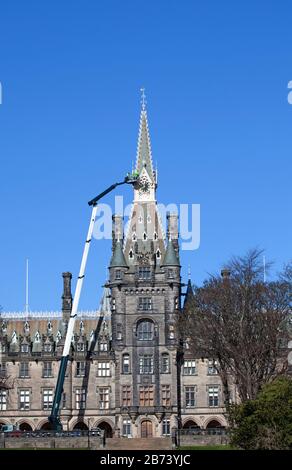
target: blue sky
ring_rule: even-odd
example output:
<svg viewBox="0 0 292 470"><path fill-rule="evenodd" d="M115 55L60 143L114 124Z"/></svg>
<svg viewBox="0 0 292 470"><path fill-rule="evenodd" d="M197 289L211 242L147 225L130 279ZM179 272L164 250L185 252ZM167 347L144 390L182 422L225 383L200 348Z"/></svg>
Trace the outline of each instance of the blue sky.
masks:
<svg viewBox="0 0 292 470"><path fill-rule="evenodd" d="M87 201L126 173L135 159L140 105L139 90L142 84L146 89L153 158L159 169L158 201L165 203L197 203L201 205L201 244L199 250L182 253L183 277L187 281L187 265L191 264L192 280L199 285L210 272L216 272L231 255L245 253L248 248L259 246L266 250L266 257L275 261L274 273L291 257L291 164L292 106L287 102L288 83L292 78L292 4L288 1L154 1L125 0L75 1L10 1L1 2L0 27L0 79L4 99L0 106L1 212L0 253L0 303L6 311L23 309L25 301L25 258L30 258L30 306L32 310L59 309L62 290L61 273L68 270L73 273L75 285L90 213ZM110 253L110 241L93 241L87 272L80 308L90 309L98 306ZM127 203L131 201L131 188L123 190ZM110 196L103 201L112 203L114 197Z"/></svg>

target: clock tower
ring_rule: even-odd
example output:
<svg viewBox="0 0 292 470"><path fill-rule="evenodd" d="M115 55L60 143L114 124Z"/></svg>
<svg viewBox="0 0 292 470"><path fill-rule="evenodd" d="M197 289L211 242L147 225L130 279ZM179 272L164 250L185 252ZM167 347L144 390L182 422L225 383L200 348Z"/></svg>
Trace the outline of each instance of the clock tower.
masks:
<svg viewBox="0 0 292 470"><path fill-rule="evenodd" d="M143 99L140 120L136 165L139 176L134 188L134 197L127 234L123 235L122 220L120 216L113 216L113 251L109 271L109 286L111 290L112 328L112 345L115 358L115 384L116 428L122 435L129 434L133 437L169 436L172 428L177 427L177 377L176 373L177 341L175 330L176 317L179 313L181 286L178 238L178 219L176 214L168 214L168 240L166 240L156 202L157 175L153 168L147 113Z"/></svg>

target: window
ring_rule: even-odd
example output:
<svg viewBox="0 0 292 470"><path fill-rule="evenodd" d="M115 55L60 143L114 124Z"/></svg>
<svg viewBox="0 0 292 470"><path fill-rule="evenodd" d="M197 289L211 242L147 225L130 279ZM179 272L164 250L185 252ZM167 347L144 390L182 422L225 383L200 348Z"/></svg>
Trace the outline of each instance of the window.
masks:
<svg viewBox="0 0 292 470"><path fill-rule="evenodd" d="M119 269L118 268L115 272L115 279L117 280L121 280L121 270Z"/></svg>
<svg viewBox="0 0 292 470"><path fill-rule="evenodd" d="M6 411L7 409L7 391L5 390L0 390L0 411Z"/></svg>
<svg viewBox="0 0 292 470"><path fill-rule="evenodd" d="M101 341L99 344L99 351L102 352L107 352L108 350L108 342L106 341Z"/></svg>
<svg viewBox="0 0 292 470"><path fill-rule="evenodd" d="M122 340L122 324L117 324L117 335L116 333L117 340Z"/></svg>
<svg viewBox="0 0 292 470"><path fill-rule="evenodd" d="M63 392L62 397L62 409L66 409L66 394L67 393Z"/></svg>
<svg viewBox="0 0 292 470"><path fill-rule="evenodd" d="M152 299L149 297L140 297L139 300L139 304L138 306L139 310L152 310Z"/></svg>
<svg viewBox="0 0 292 470"><path fill-rule="evenodd" d="M165 418L164 420L163 418L162 425L162 435L166 436L170 435L170 420Z"/></svg>
<svg viewBox="0 0 292 470"><path fill-rule="evenodd" d="M195 405L195 386L188 386L186 387L185 388L185 400L186 408L194 407Z"/></svg>
<svg viewBox="0 0 292 470"><path fill-rule="evenodd" d="M143 355L139 357L139 373L142 374L153 374L153 356L151 355Z"/></svg>
<svg viewBox="0 0 292 470"><path fill-rule="evenodd" d="M19 391L19 409L22 410L29 410L30 408L30 392L31 391L22 389L22 390Z"/></svg>
<svg viewBox="0 0 292 470"><path fill-rule="evenodd" d="M6 367L6 363L0 363L0 378L2 378L6 377L7 373Z"/></svg>
<svg viewBox="0 0 292 470"><path fill-rule="evenodd" d="M82 342L78 343L77 344L77 348L76 346L77 352L84 352L85 350L85 344Z"/></svg>
<svg viewBox="0 0 292 470"><path fill-rule="evenodd" d="M123 355L122 370L124 374L126 374L130 373L130 358L129 354L125 354Z"/></svg>
<svg viewBox="0 0 292 470"><path fill-rule="evenodd" d="M125 437L131 436L131 420L129 419L123 419L122 434Z"/></svg>
<svg viewBox="0 0 292 470"><path fill-rule="evenodd" d="M111 303L112 311L115 311L116 309L116 302L115 298L112 298Z"/></svg>
<svg viewBox="0 0 292 470"><path fill-rule="evenodd" d="M179 299L177 296L175 299L174 306L175 304L175 308L176 310L179 309Z"/></svg>
<svg viewBox="0 0 292 470"><path fill-rule="evenodd" d="M169 407L171 404L170 396L171 397L170 385L162 385L161 392L162 390L162 406L164 406Z"/></svg>
<svg viewBox="0 0 292 470"><path fill-rule="evenodd" d="M139 398L140 406L153 406L154 402L153 393L153 386L140 386L140 393Z"/></svg>
<svg viewBox="0 0 292 470"><path fill-rule="evenodd" d="M22 344L21 347L21 353L28 353L29 351L29 345L27 344Z"/></svg>
<svg viewBox="0 0 292 470"><path fill-rule="evenodd" d="M208 375L217 375L218 373L218 371L216 367L218 367L218 363L217 360L209 360L208 363Z"/></svg>
<svg viewBox="0 0 292 470"><path fill-rule="evenodd" d="M174 277L174 270L172 269L168 269L168 279L173 279Z"/></svg>
<svg viewBox="0 0 292 470"><path fill-rule="evenodd" d="M29 378L29 363L25 362L26 363L22 362L21 364L20 362L20 366L19 377L22 378Z"/></svg>
<svg viewBox="0 0 292 470"><path fill-rule="evenodd" d="M100 388L99 389L99 409L103 410L108 409L109 409L109 387L102 387Z"/></svg>
<svg viewBox="0 0 292 470"><path fill-rule="evenodd" d="M173 339L175 338L174 329L174 325L169 325L169 339Z"/></svg>
<svg viewBox="0 0 292 470"><path fill-rule="evenodd" d="M208 403L210 407L218 407L219 405L219 386L209 386L208 389Z"/></svg>
<svg viewBox="0 0 292 470"><path fill-rule="evenodd" d="M98 363L97 376L100 377L108 377L111 375L110 370L110 363L108 362L100 362Z"/></svg>
<svg viewBox="0 0 292 470"><path fill-rule="evenodd" d="M86 403L86 390L83 388L79 388L75 391L76 409L85 409Z"/></svg>
<svg viewBox="0 0 292 470"><path fill-rule="evenodd" d="M132 390L130 385L126 385L122 387L122 405L123 407L127 407L131 406L131 400Z"/></svg>
<svg viewBox="0 0 292 470"><path fill-rule="evenodd" d="M140 266L138 272L138 278L141 280L147 280L151 278L151 271L150 267L144 266Z"/></svg>
<svg viewBox="0 0 292 470"><path fill-rule="evenodd" d="M160 250L157 250L156 254L156 258L159 259L161 258L161 254Z"/></svg>
<svg viewBox="0 0 292 470"><path fill-rule="evenodd" d="M153 322L148 320L144 320L139 322L137 328L137 334L138 340L151 340L153 339L154 327L153 329L154 325Z"/></svg>
<svg viewBox="0 0 292 470"><path fill-rule="evenodd" d="M162 354L161 365L161 372L164 373L169 373L170 371L170 364L169 355L167 353L163 353L165 354Z"/></svg>
<svg viewBox="0 0 292 470"><path fill-rule="evenodd" d="M84 377L86 372L86 362L84 361L81 362L77 361L76 364L76 377Z"/></svg>
<svg viewBox="0 0 292 470"><path fill-rule="evenodd" d="M133 257L133 252L131 249L129 252L129 258L132 259Z"/></svg>
<svg viewBox="0 0 292 470"><path fill-rule="evenodd" d="M185 360L184 362L183 371L183 375L195 375L196 373L196 364L195 360Z"/></svg>
<svg viewBox="0 0 292 470"><path fill-rule="evenodd" d="M46 344L44 344L44 352L49 353L47 352L52 352L52 344L48 343Z"/></svg>
<svg viewBox="0 0 292 470"><path fill-rule="evenodd" d="M52 408L53 400L53 390L51 389L44 389L43 392L43 410L48 410Z"/></svg>
<svg viewBox="0 0 292 470"><path fill-rule="evenodd" d="M54 376L52 374L52 363L50 362L44 362L43 367L43 377L46 378Z"/></svg>
<svg viewBox="0 0 292 470"><path fill-rule="evenodd" d="M0 343L0 353L5 353L6 351L6 345L5 345L2 343Z"/></svg>

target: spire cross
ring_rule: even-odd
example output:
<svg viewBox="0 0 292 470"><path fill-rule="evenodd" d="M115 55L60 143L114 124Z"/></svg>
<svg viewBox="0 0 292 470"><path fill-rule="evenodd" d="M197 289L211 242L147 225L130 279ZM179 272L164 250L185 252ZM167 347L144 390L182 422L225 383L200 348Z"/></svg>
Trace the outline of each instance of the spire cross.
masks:
<svg viewBox="0 0 292 470"><path fill-rule="evenodd" d="M141 93L141 98L142 110L145 111L146 107L147 100L146 102L145 88L142 88L140 89Z"/></svg>

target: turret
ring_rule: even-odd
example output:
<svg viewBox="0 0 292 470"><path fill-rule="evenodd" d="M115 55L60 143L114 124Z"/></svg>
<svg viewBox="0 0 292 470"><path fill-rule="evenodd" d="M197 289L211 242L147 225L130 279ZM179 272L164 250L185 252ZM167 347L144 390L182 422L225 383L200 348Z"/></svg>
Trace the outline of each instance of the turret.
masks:
<svg viewBox="0 0 292 470"><path fill-rule="evenodd" d="M71 286L72 274L69 272L64 272L63 274L62 272L63 281L63 285L62 306L62 316L64 323L68 323L72 307L72 297Z"/></svg>

